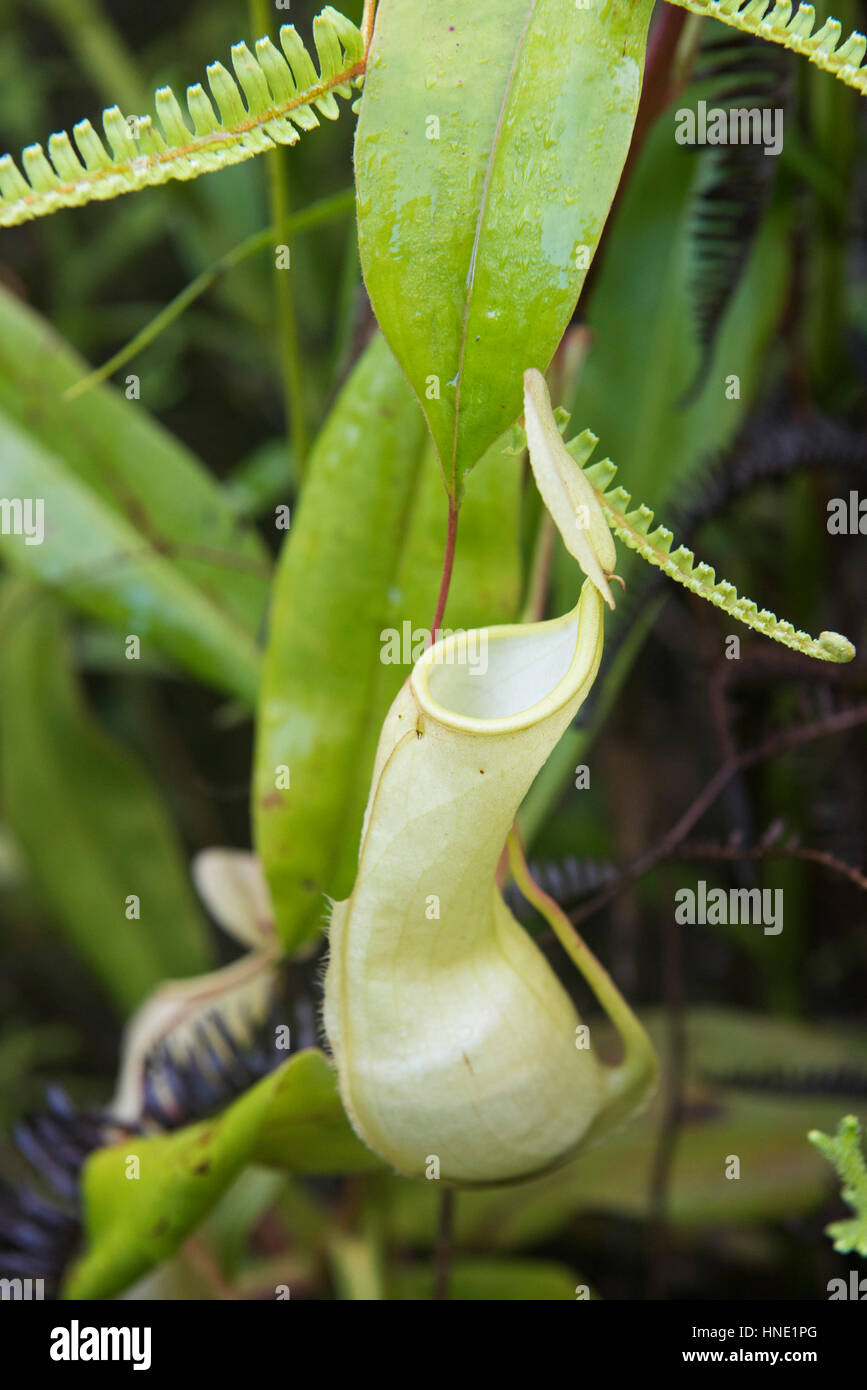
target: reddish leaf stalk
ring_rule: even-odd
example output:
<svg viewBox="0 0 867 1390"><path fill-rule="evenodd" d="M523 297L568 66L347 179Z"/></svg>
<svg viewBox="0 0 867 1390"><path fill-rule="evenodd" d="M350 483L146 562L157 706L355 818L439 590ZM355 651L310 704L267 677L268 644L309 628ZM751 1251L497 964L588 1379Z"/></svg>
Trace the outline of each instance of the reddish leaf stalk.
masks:
<svg viewBox="0 0 867 1390"><path fill-rule="evenodd" d="M431 627L431 641L437 641L437 633L441 627L448 598L454 563L457 536L458 514L458 506L454 497L450 495L446 540L444 553L441 583L434 616Z"/></svg>

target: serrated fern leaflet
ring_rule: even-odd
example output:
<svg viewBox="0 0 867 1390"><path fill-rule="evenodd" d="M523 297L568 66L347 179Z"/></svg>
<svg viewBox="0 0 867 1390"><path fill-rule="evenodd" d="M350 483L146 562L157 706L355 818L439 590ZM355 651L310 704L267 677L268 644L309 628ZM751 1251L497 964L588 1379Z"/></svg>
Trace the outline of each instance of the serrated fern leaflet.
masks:
<svg viewBox="0 0 867 1390"><path fill-rule="evenodd" d="M747 626L798 652L821 660L842 663L853 660L855 648L847 638L835 632L822 632L816 639L766 610L760 610L753 601L740 597L734 585L724 580L718 580L712 567L702 562L696 563L694 553L684 546L672 552L673 534L663 524L650 531L655 514L646 506L633 507L630 494L621 487L608 491L617 469L608 459L587 466L599 440L588 429L566 444L566 448L581 468L596 493L606 519L618 539L677 582Z"/></svg>
<svg viewBox="0 0 867 1390"><path fill-rule="evenodd" d="M849 1115L841 1119L836 1135L828 1136L817 1130L810 1131L808 1138L835 1168L843 1184L842 1197L855 1214L853 1219L835 1222L825 1228L828 1236L832 1239L835 1249L842 1253L857 1253L867 1258L867 1163L861 1144L861 1127L857 1116Z"/></svg>
<svg viewBox="0 0 867 1390"><path fill-rule="evenodd" d="M805 57L812 63L863 94L867 92L867 67L862 65L867 47L865 36L854 30L841 45L842 26L838 20L830 17L818 32L812 33L817 19L813 5L801 4L794 12L791 0L728 0L669 0L679 7L701 16L712 18L741 31L780 45Z"/></svg>
<svg viewBox="0 0 867 1390"><path fill-rule="evenodd" d="M363 32L333 8L326 7L313 24L319 72L292 25L280 27L281 51L266 36L255 43L255 56L243 41L230 50L235 77L218 61L206 70L213 103L199 83L187 88L186 113L170 87L160 88L155 95L155 108L162 134L150 115L124 117L117 106L103 112L104 142L88 119L73 126L73 140L65 130L49 137L47 155L40 144L30 145L21 154L22 173L9 154L0 158L0 226L12 226L61 209L110 198L175 179L186 180L233 165L280 144L293 145L300 133L320 125L316 112L331 120L340 114L335 97L349 98L364 76L366 45Z"/></svg>

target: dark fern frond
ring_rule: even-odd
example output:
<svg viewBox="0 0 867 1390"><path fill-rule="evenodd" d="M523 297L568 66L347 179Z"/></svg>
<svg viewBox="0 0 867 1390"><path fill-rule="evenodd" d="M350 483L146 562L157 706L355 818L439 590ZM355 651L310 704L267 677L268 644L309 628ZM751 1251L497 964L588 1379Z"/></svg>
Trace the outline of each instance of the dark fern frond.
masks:
<svg viewBox="0 0 867 1390"><path fill-rule="evenodd" d="M773 191L778 159L765 153L764 145L750 142L697 147L701 167L691 209L690 248L692 263L690 284L700 355L691 384L680 401L684 405L694 400L704 386L725 314L741 281ZM745 34L726 34L704 45L699 55L695 75L713 108L726 111L783 111L783 122L790 91L791 66L787 54Z"/></svg>
<svg viewBox="0 0 867 1390"><path fill-rule="evenodd" d="M78 1111L62 1089L54 1085L46 1090L46 1111L23 1119L15 1128L14 1137L17 1148L53 1196L45 1197L29 1186L0 1183L0 1274L3 1278L45 1281L37 1297L57 1298L65 1270L77 1250L81 1235L80 1174L87 1157L96 1149L117 1140L120 1130L116 1123L103 1114Z"/></svg>
<svg viewBox="0 0 867 1390"><path fill-rule="evenodd" d="M691 541L704 525L720 517L743 498L761 486L779 484L808 471L829 470L867 483L867 433L846 423L817 415L807 423L797 423L787 419L760 420L729 449L717 455L692 483L687 482L672 506L674 525Z"/></svg>
<svg viewBox="0 0 867 1390"><path fill-rule="evenodd" d="M183 1054L177 1053L168 1042L163 1044L147 1059L141 1121L163 1130L172 1130L209 1116L222 1109L286 1059L285 1051L278 1050L275 1040L276 1015L263 1022L248 1019L243 1038L228 1028L220 1015L215 1012L197 1025L192 1046Z"/></svg>
<svg viewBox="0 0 867 1390"><path fill-rule="evenodd" d="M81 1221L77 1210L63 1209L45 1200L29 1188L0 1183L0 1267L4 1279L45 1281L36 1294L51 1299L57 1298L64 1272L76 1252L80 1237Z"/></svg>
<svg viewBox="0 0 867 1390"><path fill-rule="evenodd" d="M183 1047L172 1042L171 1036L153 1051L145 1062L141 1119L143 1126L172 1130L217 1113L286 1060L288 1051L278 1043L279 1028L289 1026L293 1051L316 1045L315 982L320 967L318 961L294 962L283 971L267 1010L259 1015L247 1010L229 1024L219 1010L210 1011L198 1022L192 1036Z"/></svg>
<svg viewBox="0 0 867 1390"><path fill-rule="evenodd" d="M706 1073L702 1079L717 1086L784 1097L789 1096L817 1097L836 1096L852 1098L867 1098L867 1064L863 1067L841 1065L837 1067L799 1071L785 1068L781 1066L755 1071L741 1069Z"/></svg>
<svg viewBox="0 0 867 1390"><path fill-rule="evenodd" d="M46 1197L29 1186L0 1183L0 1278L44 1280L44 1297L57 1298L67 1268L77 1253L81 1238L81 1174L88 1157L96 1150L119 1142L123 1137L177 1129L218 1112L286 1060L287 1051L277 1045L277 1027L291 1018L293 1051L315 1044L313 985L317 962L289 966L268 1014L236 1018L230 1027L216 1010L202 1018L183 1051L163 1042L146 1060L143 1102L135 1123L120 1122L108 1111L80 1112L58 1086L47 1088L45 1110L22 1120L14 1130L15 1145L51 1195Z"/></svg>

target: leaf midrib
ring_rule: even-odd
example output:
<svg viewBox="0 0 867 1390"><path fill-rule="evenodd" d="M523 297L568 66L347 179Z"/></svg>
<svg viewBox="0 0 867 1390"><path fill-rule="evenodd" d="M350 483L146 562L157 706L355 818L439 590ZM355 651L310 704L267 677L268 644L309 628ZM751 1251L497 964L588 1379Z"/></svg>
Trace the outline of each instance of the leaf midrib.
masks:
<svg viewBox="0 0 867 1390"><path fill-rule="evenodd" d="M455 417L452 453L450 468L451 494L456 497L458 437L460 418L460 400L470 312L478 250L481 238L494 166L498 152L505 117L530 25L535 12L538 0L531 0L515 50L494 132L491 148L488 158L468 270L456 380Z"/></svg>

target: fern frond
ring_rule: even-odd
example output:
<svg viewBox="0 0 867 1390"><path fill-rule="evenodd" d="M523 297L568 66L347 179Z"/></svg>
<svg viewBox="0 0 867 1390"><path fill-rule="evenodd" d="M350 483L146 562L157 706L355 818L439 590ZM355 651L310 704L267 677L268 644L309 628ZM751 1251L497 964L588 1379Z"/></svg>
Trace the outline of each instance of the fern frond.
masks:
<svg viewBox="0 0 867 1390"><path fill-rule="evenodd" d="M816 639L766 610L759 610L755 603L739 596L735 587L727 581L717 580L713 568L702 562L696 563L694 553L683 545L672 552L673 534L662 524L651 530L654 514L647 506L634 507L629 494L621 486L609 492L617 469L608 459L588 465L598 439L588 429L566 444L566 448L582 469L595 492L610 527L621 541L669 577L747 626L805 655L830 662L847 662L853 659L856 650L846 637L834 632L822 632Z"/></svg>
<svg viewBox="0 0 867 1390"><path fill-rule="evenodd" d="M0 158L0 226L12 226L64 208L110 198L175 179L186 180L233 165L280 144L293 145L300 133L320 125L316 112L331 120L340 115L336 95L348 99L364 77L365 43L361 30L329 5L314 21L314 41L319 63L319 72L292 25L280 27L282 54L267 36L255 42L255 57L243 41L230 50L235 77L218 61L208 66L207 75L213 103L199 83L187 88L186 113L170 87L157 89L154 109L162 131L150 115L125 119L117 106L103 111L104 142L88 119L73 126L73 141L65 130L49 137L47 154L38 143L23 149L20 170L9 154Z"/></svg>
<svg viewBox="0 0 867 1390"><path fill-rule="evenodd" d="M691 290L700 354L694 377L680 403L685 406L695 400L706 383L722 323L744 274L775 184L778 160L767 157L763 144L737 142L718 146L692 147L700 162L699 183L693 195L690 217ZM782 49L769 47L750 35L720 31L711 26L712 33L699 52L693 77L722 109L743 108L786 109L793 61Z"/></svg>
<svg viewBox="0 0 867 1390"><path fill-rule="evenodd" d="M723 516L742 499L759 488L779 485L802 473L819 470L853 479L859 486L867 485L867 440L862 429L831 418L813 414L807 423L793 421L790 416L763 415L756 418L750 430L726 450L715 454L681 489L674 524L689 536L694 536L701 527Z"/></svg>
<svg viewBox="0 0 867 1390"><path fill-rule="evenodd" d="M862 66L867 46L867 40L859 31L853 31L841 45L842 26L838 20L830 17L817 33L813 33L816 18L814 6L802 3L794 12L791 0L669 0L669 2L700 16L713 18L740 31L782 46L805 57L812 63L863 94L867 92L867 67Z"/></svg>
<svg viewBox="0 0 867 1390"><path fill-rule="evenodd" d="M835 1249L842 1253L856 1252L867 1258L867 1164L860 1142L861 1128L857 1117L850 1115L841 1120L836 1136L830 1137L814 1129L807 1137L835 1168L843 1184L842 1197L855 1213L854 1219L833 1223L826 1228L826 1233L833 1241Z"/></svg>

